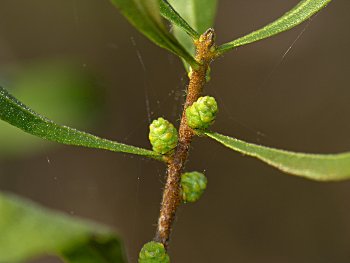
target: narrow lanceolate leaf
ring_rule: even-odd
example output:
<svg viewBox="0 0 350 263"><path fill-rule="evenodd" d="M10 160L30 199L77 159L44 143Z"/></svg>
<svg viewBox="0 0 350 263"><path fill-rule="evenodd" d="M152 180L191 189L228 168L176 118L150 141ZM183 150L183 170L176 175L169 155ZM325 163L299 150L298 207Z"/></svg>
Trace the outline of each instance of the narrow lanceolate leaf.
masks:
<svg viewBox="0 0 350 263"><path fill-rule="evenodd" d="M215 18L217 6L217 0L167 0L172 6L189 25L200 34L204 33L207 29L213 26ZM172 21L171 21L174 25L180 26ZM183 27L182 29L186 31Z"/></svg>
<svg viewBox="0 0 350 263"><path fill-rule="evenodd" d="M131 24L152 41L159 46L168 50L179 56L192 66L196 68L197 63L194 59L185 49L167 30L162 21L160 14L159 0L110 0L120 11L128 20Z"/></svg>
<svg viewBox="0 0 350 263"><path fill-rule="evenodd" d="M64 144L71 145L82 146L92 148L104 149L110 151L121 152L139 155L160 160L162 159L161 155L152 151L100 138L96 136L65 126L61 126L46 118L36 113L7 92L4 88L0 87L0 119L9 123L12 125L17 127L30 134L52 141Z"/></svg>
<svg viewBox="0 0 350 263"><path fill-rule="evenodd" d="M180 28L184 31L191 37L194 39L198 39L200 35L197 31L192 28L170 4L167 0L159 0L160 10L162 16L168 20L174 25L175 25Z"/></svg>
<svg viewBox="0 0 350 263"><path fill-rule="evenodd" d="M231 149L249 156L255 157L276 168L290 174L299 176L318 181L336 181L350 179L350 152L335 154L313 154L299 153L266 147L249 143L233 138L216 133L211 132L207 132L206 135L211 138L219 142L225 146Z"/></svg>
<svg viewBox="0 0 350 263"><path fill-rule="evenodd" d="M200 34L204 33L207 29L213 26L216 13L217 5L217 0L167 0L181 17L197 32ZM187 30L177 22L170 19L169 20L173 23L174 27L173 31L175 36L178 40L186 49L190 54L194 55L195 51L193 40L193 36L191 37Z"/></svg>
<svg viewBox="0 0 350 263"><path fill-rule="evenodd" d="M9 194L0 193L0 262L5 263L16 263L46 255L56 255L62 257L66 263L126 263L122 246L120 239L108 228L65 215L61 213L54 212L44 209L29 201Z"/></svg>
<svg viewBox="0 0 350 263"><path fill-rule="evenodd" d="M294 27L308 19L327 5L332 0L303 0L292 9L281 17L275 21L260 29L240 38L228 43L224 44L220 46L218 52L221 54L226 52L234 48L267 38L282 32L290 29Z"/></svg>

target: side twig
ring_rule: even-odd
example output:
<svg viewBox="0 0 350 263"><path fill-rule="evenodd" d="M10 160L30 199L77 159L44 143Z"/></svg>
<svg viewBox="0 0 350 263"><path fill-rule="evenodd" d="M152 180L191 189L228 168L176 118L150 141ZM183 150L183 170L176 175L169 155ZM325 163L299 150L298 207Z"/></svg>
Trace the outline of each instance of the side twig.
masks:
<svg viewBox="0 0 350 263"><path fill-rule="evenodd" d="M215 58L215 34L213 29L209 29L195 42L196 50L196 60L199 62L200 66L191 72L189 84L187 90L187 95L182 114L179 130L179 141L174 154L169 160L167 170L167 178L162 200L155 241L160 242L167 248L172 226L175 216L177 208L181 202L181 193L180 178L186 162L191 143L194 133L192 129L188 127L185 113L186 109L194 103L200 96L206 82L206 78L210 62Z"/></svg>

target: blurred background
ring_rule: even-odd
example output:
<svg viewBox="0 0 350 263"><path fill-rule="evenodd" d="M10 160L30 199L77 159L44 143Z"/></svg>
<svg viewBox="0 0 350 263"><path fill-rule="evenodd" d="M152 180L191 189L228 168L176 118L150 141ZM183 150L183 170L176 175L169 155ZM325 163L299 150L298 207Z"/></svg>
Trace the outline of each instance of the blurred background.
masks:
<svg viewBox="0 0 350 263"><path fill-rule="evenodd" d="M154 45L132 28L108 1L90 0L57 1L37 0L25 1L11 0L0 0L0 83L33 109L60 123L88 131L97 135L150 149L147 137L149 121L162 115L178 125L187 77L179 59ZM208 139L195 138L186 171L198 170L206 173L209 183L206 193L198 203L181 206L177 215L170 247L172 262L191 263L233 262L286 263L350 263L350 182L332 183L318 183L284 174L254 159L240 155ZM213 129L248 141L295 151L330 153L350 150L350 92L349 79L350 65L349 0L337 0L308 22L282 35L237 49L214 62L212 66L212 78L205 91L219 100L220 113ZM130 262L136 262L139 248L153 237L158 216L165 169L163 164L133 156L102 151L64 146L36 139L4 123L0 123L0 190L12 192L31 199L47 207L100 222L114 227L124 240ZM233 0L220 0L215 28L218 43L224 43L260 27L278 17L300 1L294 0ZM30 263L59 263L59 259L44 257Z"/></svg>

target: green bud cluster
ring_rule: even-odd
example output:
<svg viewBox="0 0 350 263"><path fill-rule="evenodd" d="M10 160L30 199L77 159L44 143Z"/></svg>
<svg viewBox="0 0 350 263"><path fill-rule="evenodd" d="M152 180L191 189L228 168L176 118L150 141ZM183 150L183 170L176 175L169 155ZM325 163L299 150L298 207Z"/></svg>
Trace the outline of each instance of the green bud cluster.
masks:
<svg viewBox="0 0 350 263"><path fill-rule="evenodd" d="M165 154L169 152L175 148L177 144L178 140L178 136L176 128L169 122L166 120L162 118L158 118L158 119L153 121L149 128L150 128L149 135L149 139L154 151L163 154Z"/></svg>
<svg viewBox="0 0 350 263"><path fill-rule="evenodd" d="M206 97L200 97L199 99L186 109L186 115L188 126L194 129L204 130L209 128L210 125L215 121L216 115L218 111L218 106L216 101L215 98L208 96L204 96Z"/></svg>
<svg viewBox="0 0 350 263"><path fill-rule="evenodd" d="M199 172L189 172L182 174L181 178L182 196L183 200L185 203L190 202L196 202L202 195L207 185L207 179L204 174L203 174Z"/></svg>
<svg viewBox="0 0 350 263"><path fill-rule="evenodd" d="M170 263L170 259L165 249L163 244L153 241L146 243L141 250L139 254L139 256L138 263Z"/></svg>

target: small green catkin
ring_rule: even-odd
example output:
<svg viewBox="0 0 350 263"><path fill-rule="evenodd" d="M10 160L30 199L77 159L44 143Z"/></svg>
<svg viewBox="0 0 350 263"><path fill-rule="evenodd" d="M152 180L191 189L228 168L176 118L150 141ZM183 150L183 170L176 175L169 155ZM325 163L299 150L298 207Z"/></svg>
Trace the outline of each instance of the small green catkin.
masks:
<svg viewBox="0 0 350 263"><path fill-rule="evenodd" d="M207 179L204 174L203 174L199 172L189 172L182 174L181 179L182 194L182 198L184 203L193 202L195 202L199 200L207 186Z"/></svg>
<svg viewBox="0 0 350 263"><path fill-rule="evenodd" d="M154 151L163 154L165 154L169 152L174 149L177 145L178 139L178 134L176 128L168 121L162 118L158 118L152 122L149 128L149 139Z"/></svg>
<svg viewBox="0 0 350 263"><path fill-rule="evenodd" d="M192 128L192 129L205 130L209 128L211 124L215 121L216 115L218 111L218 106L216 101L214 97L208 96L204 96L206 97L200 97L199 99L186 109L186 115L188 126Z"/></svg>
<svg viewBox="0 0 350 263"><path fill-rule="evenodd" d="M170 263L170 259L165 249L163 244L153 241L146 243L141 250L139 254L139 256L138 263Z"/></svg>

